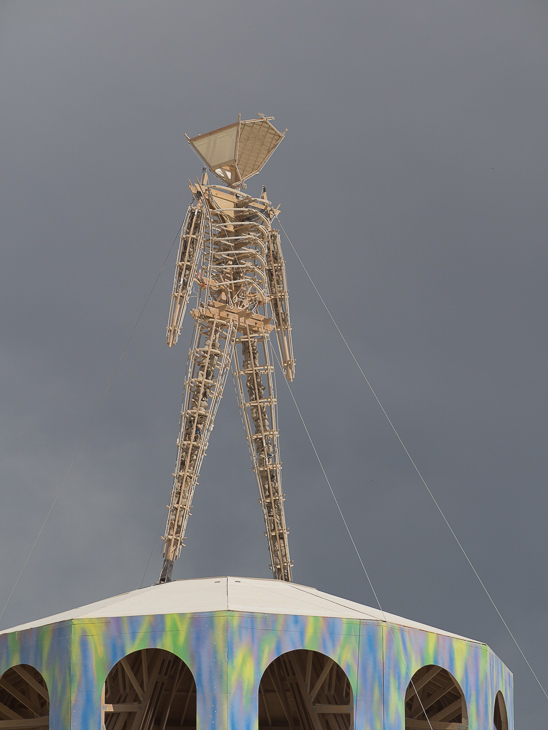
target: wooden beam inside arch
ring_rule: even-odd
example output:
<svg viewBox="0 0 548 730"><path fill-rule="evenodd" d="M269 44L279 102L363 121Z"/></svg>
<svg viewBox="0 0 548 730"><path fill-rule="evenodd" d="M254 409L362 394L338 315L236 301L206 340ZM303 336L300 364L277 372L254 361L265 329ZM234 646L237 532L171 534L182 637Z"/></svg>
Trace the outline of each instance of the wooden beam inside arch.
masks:
<svg viewBox="0 0 548 730"><path fill-rule="evenodd" d="M22 728L26 728L27 730L31 730L34 728L41 728L49 726L49 716L43 716L45 717L31 718L23 719L25 718L5 720L0 721L0 728L7 730L16 730Z"/></svg>
<svg viewBox="0 0 548 730"><path fill-rule="evenodd" d="M259 730L266 730L310 730L350 730L353 726L353 704L351 687L348 678L340 666L330 658L317 652L304 650L297 650L280 656L269 665L264 674L259 687Z"/></svg>
<svg viewBox="0 0 548 730"><path fill-rule="evenodd" d="M29 665L17 665L6 670L0 677L0 730L16 730L21 727L30 730L49 727L49 695L43 678L39 672Z"/></svg>
<svg viewBox="0 0 548 730"><path fill-rule="evenodd" d="M196 728L196 686L191 672L181 659L169 652L159 649L146 649L126 656L112 669L107 678L103 692L102 705L102 726L107 730L167 730L175 727L179 730Z"/></svg>
<svg viewBox="0 0 548 730"><path fill-rule="evenodd" d="M465 700L461 690L456 681L448 671L438 666L426 666L416 672L406 691L405 700L405 730L467 730L468 726Z"/></svg>

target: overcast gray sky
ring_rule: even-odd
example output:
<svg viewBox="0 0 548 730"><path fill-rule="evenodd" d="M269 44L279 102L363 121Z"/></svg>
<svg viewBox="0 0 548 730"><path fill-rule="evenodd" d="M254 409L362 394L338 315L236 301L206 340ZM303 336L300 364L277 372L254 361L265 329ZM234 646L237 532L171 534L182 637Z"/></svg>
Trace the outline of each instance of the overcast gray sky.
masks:
<svg viewBox="0 0 548 730"><path fill-rule="evenodd" d="M545 0L386 0L294 2L94 0L2 0L0 7L1 421L0 602L3 607L184 216L190 197L186 184L202 167L183 138L261 113L272 114L288 136L249 189L253 195L265 183L271 200L281 203L284 226L428 483L543 683L547 686L548 342L547 331L548 9ZM548 704L470 570L352 361L286 240L297 369L294 391L385 610L487 642L515 673L516 727L542 727ZM188 319L175 351L164 346L174 257L170 258L62 493L0 624L5 627L139 587L169 497L185 365L192 325ZM185 550L174 571L177 578L231 574L268 577L268 554L254 481L232 386L228 384L197 492ZM295 581L374 606L372 596L282 379L278 378L284 487ZM144 583L156 582L161 563L158 541Z"/></svg>

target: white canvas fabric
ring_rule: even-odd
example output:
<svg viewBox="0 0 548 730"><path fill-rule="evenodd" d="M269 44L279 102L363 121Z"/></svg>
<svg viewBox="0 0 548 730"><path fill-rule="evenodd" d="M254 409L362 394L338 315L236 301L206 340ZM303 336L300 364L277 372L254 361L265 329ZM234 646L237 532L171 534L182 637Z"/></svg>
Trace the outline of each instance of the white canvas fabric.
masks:
<svg viewBox="0 0 548 730"><path fill-rule="evenodd" d="M440 634L469 641L473 640L394 615L301 585L274 580L231 577L216 577L190 580L180 580L136 590L58 614L4 630L0 634L76 619L80 620L109 617L230 611L251 613L302 615L354 619L387 623Z"/></svg>

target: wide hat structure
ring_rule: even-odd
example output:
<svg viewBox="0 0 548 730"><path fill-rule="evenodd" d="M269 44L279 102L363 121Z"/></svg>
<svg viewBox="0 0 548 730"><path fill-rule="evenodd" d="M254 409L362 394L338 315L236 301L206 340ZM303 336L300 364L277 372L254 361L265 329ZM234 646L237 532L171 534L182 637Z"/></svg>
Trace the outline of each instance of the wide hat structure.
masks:
<svg viewBox="0 0 548 730"><path fill-rule="evenodd" d="M211 171L229 187L237 187L261 170L284 137L287 130L280 132L270 123L273 118L260 115L260 119L244 120L239 117L237 122L207 133L190 138L186 135L189 143Z"/></svg>

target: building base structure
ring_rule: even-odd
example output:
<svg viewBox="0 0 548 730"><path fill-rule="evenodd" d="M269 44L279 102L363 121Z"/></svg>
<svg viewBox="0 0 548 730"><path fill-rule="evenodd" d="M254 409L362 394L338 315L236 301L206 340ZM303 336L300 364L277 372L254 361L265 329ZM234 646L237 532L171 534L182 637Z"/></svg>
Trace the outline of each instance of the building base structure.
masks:
<svg viewBox="0 0 548 730"><path fill-rule="evenodd" d="M176 730L273 730L305 728L317 730L513 730L513 675L486 644L424 625L294 583L248 578L223 577L194 580L183 580L145 588L0 632L0 730L49 727L53 730Z"/></svg>

